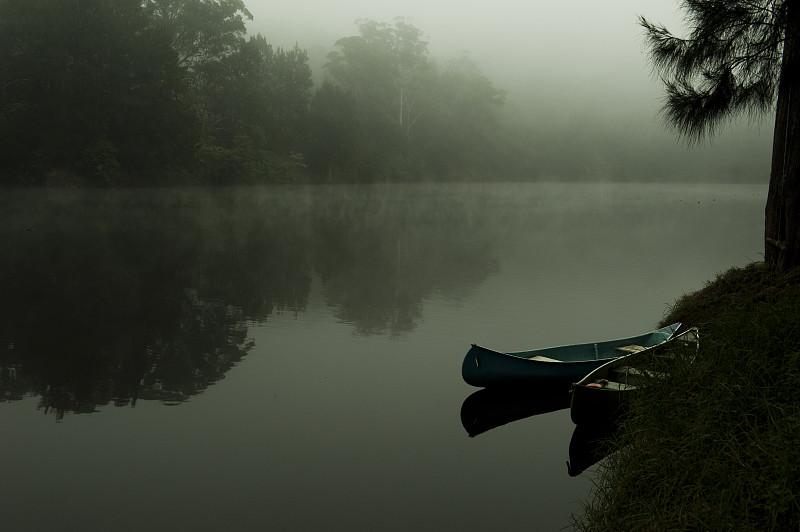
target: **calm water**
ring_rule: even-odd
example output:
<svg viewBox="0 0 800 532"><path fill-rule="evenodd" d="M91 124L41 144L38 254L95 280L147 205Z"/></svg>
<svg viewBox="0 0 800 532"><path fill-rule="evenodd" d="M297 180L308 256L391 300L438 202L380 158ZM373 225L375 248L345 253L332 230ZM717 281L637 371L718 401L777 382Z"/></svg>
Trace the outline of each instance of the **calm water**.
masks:
<svg viewBox="0 0 800 532"><path fill-rule="evenodd" d="M652 329L675 297L696 289L720 271L761 258L766 186L573 185L441 185L126 191L2 191L0 224L3 246L0 309L0 470L0 513L4 530L556 530L568 525L590 490L593 468L572 478L566 467L574 428L562 397L488 397L462 382L459 365L471 342L511 350L620 337Z"/></svg>

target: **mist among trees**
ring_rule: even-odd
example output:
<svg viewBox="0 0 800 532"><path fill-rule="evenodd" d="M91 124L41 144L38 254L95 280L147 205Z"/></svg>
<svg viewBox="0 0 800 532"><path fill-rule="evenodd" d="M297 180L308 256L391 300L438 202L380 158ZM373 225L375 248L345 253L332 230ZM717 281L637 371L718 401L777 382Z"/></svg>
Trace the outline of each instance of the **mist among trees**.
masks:
<svg viewBox="0 0 800 532"><path fill-rule="evenodd" d="M430 56L423 31L402 18L389 23L370 20L357 21L355 34L339 38L331 47L320 73L312 70L307 51L297 44L289 48L272 46L268 36L246 34L246 22L253 19L243 0L0 0L0 184L242 184L302 182L382 182L386 181L624 179L673 177L687 173L669 152L643 138L623 120L609 134L578 100L562 108L558 115L543 118L540 110L523 108L520 97L509 107L504 88L497 86L467 54L444 61ZM751 167L722 169L733 180L751 180L756 172Z"/></svg>

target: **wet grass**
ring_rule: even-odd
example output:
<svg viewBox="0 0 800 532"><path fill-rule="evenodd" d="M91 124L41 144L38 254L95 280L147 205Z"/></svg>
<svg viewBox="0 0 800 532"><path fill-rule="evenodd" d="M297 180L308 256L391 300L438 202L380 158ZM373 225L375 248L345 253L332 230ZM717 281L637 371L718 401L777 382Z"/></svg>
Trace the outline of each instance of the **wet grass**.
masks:
<svg viewBox="0 0 800 532"><path fill-rule="evenodd" d="M595 486L583 514L575 517L575 527L580 530L603 531L738 530L749 531L800 530L800 270L780 275L759 264L727 271L698 292L680 297L662 323L678 321L701 328L699 355L692 360L688 353L676 358L669 380L653 383L646 393L632 399L630 413L609 445L613 452L597 471Z"/></svg>

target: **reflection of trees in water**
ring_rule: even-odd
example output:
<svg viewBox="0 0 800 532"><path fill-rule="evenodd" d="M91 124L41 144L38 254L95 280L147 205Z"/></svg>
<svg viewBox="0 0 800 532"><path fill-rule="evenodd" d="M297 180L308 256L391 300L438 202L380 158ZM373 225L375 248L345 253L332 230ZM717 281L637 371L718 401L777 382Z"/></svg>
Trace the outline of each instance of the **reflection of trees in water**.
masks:
<svg viewBox="0 0 800 532"><path fill-rule="evenodd" d="M354 188L344 199L319 201L314 206L312 220L314 243L313 265L322 278L327 303L335 308L337 319L353 324L359 334L398 334L411 331L422 316L423 303L436 289L455 298L488 277L493 266L490 232L477 214L480 205L469 204L479 199L454 198L446 194L425 195L423 187Z"/></svg>
<svg viewBox="0 0 800 532"><path fill-rule="evenodd" d="M69 412L92 412L105 405L134 405L139 398L177 404L218 381L252 348L247 322L263 322L275 312L303 312L307 307L313 269L322 279L325 298L339 319L354 326L358 334L399 334L412 330L422 315L423 303L436 290L456 299L491 273L490 232L481 224L475 207L441 194L426 196L419 187L335 187L312 189L229 189L206 191L10 191L1 201L0 235L5 245L0 274L7 282L0 286L0 403L37 395L42 409L60 418Z"/></svg>
<svg viewBox="0 0 800 532"><path fill-rule="evenodd" d="M0 268L7 283L0 288L0 346L0 400L16 400L31 394L41 396L40 407L61 417L67 412L91 412L103 404L130 405L141 399L154 399L169 403L181 402L219 380L252 348L246 325L249 320L262 321L276 309L305 309L310 282L308 262L291 232L274 230L270 214L249 220L204 195L187 197L184 193L145 192L82 192L66 200L45 190L48 197L33 199L30 191L8 197L9 213L0 229L8 252Z"/></svg>

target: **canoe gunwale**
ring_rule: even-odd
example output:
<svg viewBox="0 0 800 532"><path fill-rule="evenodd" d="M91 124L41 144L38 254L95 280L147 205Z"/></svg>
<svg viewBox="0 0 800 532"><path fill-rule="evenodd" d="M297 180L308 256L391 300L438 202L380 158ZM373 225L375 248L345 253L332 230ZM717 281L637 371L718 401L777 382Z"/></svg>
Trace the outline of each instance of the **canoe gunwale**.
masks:
<svg viewBox="0 0 800 532"><path fill-rule="evenodd" d="M523 356L518 356L518 354L527 353L531 353L538 350L530 351L504 352L493 350L477 344L471 344L472 347L477 348L485 352L516 359L522 361L534 363L557 364L583 363L587 360L562 360L552 359L546 360L539 355L533 355L529 357ZM552 349L574 347L578 345L593 345L591 344L576 344L574 345L569 345L544 348L542 349ZM612 357L606 357L590 360L605 360L610 361L619 358L619 356L614 356Z"/></svg>
<svg viewBox="0 0 800 532"><path fill-rule="evenodd" d="M468 384L479 387L520 384L540 384L561 382L568 386L595 369L625 355L615 350L620 347L639 343L659 345L671 338L680 327L680 322L666 327L634 336L596 342L589 342L548 347L524 351L501 352L473 343L462 364L462 376ZM550 360L537 359L533 357L545 357ZM558 359L559 355L564 356L566 360Z"/></svg>
<svg viewBox="0 0 800 532"><path fill-rule="evenodd" d="M570 386L570 415L573 422L577 425L594 425L614 422L625 414L626 406L625 397L632 393L638 393L644 385L622 383L611 375L616 368L626 366L640 357L661 349L672 341L682 341L686 343L694 343L699 348L699 333L696 326L676 334L672 334L667 341L644 350L624 356L601 365ZM589 386L598 379L603 379L620 384L622 386ZM650 373L648 378L665 378L664 374L657 375Z"/></svg>
<svg viewBox="0 0 800 532"><path fill-rule="evenodd" d="M650 346L643 350L616 358L601 366L586 375L581 379L573 384L573 387L584 386L595 379L606 375L618 365L628 365L627 362L648 354L648 352L653 351L672 341L679 340L684 336L690 337L682 341L698 343L698 331L696 327L684 330L677 335L673 333L665 342Z"/></svg>

